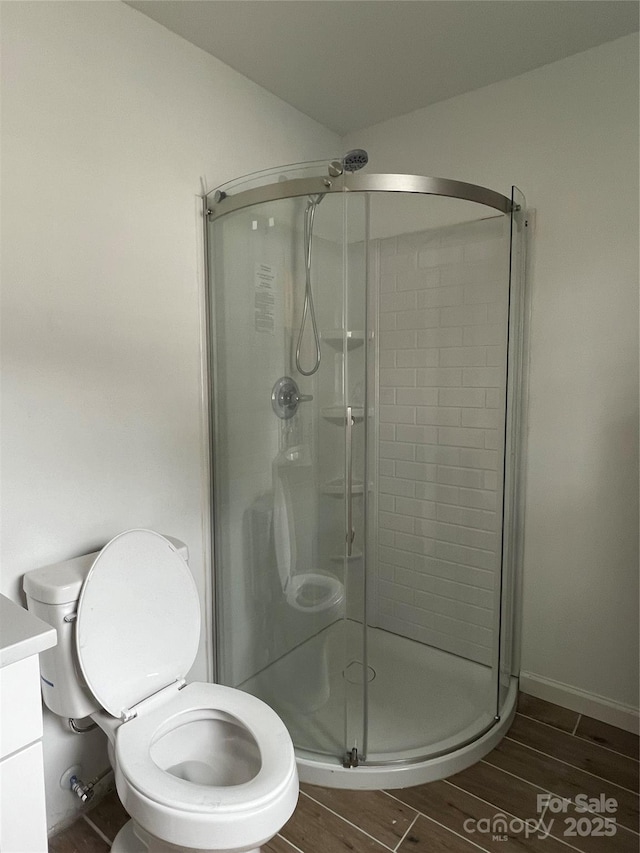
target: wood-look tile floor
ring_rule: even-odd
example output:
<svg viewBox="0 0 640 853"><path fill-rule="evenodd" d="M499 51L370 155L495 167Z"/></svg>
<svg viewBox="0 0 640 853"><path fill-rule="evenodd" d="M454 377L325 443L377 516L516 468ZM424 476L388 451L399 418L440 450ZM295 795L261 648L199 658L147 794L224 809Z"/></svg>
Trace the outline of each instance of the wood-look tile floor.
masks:
<svg viewBox="0 0 640 853"><path fill-rule="evenodd" d="M506 738L478 764L445 780L396 791L346 791L302 785L297 810L278 836L263 848L263 853L416 853L476 853L480 850L511 853L639 853L639 739L635 735L521 693L516 718ZM65 831L50 840L49 853L104 853L128 816L113 793ZM615 799L616 813L584 812L577 807L583 797L593 798ZM538 796L548 794L556 795L549 806L539 812Z"/></svg>

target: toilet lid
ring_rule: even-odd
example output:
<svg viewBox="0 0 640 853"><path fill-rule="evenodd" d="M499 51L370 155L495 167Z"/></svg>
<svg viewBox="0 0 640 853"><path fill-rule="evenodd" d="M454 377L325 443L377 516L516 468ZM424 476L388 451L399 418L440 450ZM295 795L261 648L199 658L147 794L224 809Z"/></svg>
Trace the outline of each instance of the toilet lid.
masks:
<svg viewBox="0 0 640 853"><path fill-rule="evenodd" d="M77 608L76 644L80 668L89 688L105 710L115 717L121 717L136 704L177 680L185 677L197 654L200 629L200 610L197 589L188 566L169 541L155 532L147 530L131 530L116 537L105 546L95 560L83 585Z"/></svg>

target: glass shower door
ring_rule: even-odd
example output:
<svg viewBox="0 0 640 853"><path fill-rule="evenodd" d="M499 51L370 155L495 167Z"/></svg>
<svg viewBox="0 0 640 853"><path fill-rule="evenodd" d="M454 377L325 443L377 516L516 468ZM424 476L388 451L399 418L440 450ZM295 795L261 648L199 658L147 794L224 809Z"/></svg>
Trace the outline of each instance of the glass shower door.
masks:
<svg viewBox="0 0 640 853"><path fill-rule="evenodd" d="M367 494L364 458L365 436L365 367L366 349L364 312L366 279L365 260L366 216L362 197L326 196L318 207L311 251L311 281L320 342L321 362L315 377L316 387L317 437L316 456L318 501L316 511L318 543L317 572L338 579L340 600L332 610L316 642L323 644L330 685L323 704L318 707L313 720L308 715L306 736L293 739L300 752L325 752L351 767L360 763L366 748L366 702L365 613L364 510ZM314 338L308 324L302 337L303 367L313 363ZM304 314L303 293L299 288L298 316ZM317 737L327 738L325 749L318 749Z"/></svg>
<svg viewBox="0 0 640 853"><path fill-rule="evenodd" d="M368 537L367 522L367 508L371 493L371 472L367 464L367 414L368 408L366 374L368 347L367 323L368 197L363 194L342 196L343 212L343 240L344 294L342 332L343 379L345 406L345 500L343 573L345 580L346 606L344 617L346 667L344 672L345 688L345 742L344 765L354 767L365 761L367 754L368 686L373 673L368 664L366 618L366 580L367 576L366 545Z"/></svg>
<svg viewBox="0 0 640 853"><path fill-rule="evenodd" d="M271 705L282 717L299 752L325 756L341 762L363 752L365 695L363 639L364 623L363 509L365 497L363 454L364 376L364 322L356 316L364 304L364 276L360 269L361 299L347 297L346 280L357 273L344 234L352 238L343 194L321 197L315 206L311 250L310 287L317 323L321 361L317 364L306 271L307 240L304 225L312 197L277 200L230 213L209 223L209 243L214 506L213 517L216 586L216 681L251 692Z"/></svg>
<svg viewBox="0 0 640 853"><path fill-rule="evenodd" d="M496 724L498 697L502 560L504 454L504 412L507 383L507 320L509 305L509 217L467 200L396 193L372 195L370 205L370 325L374 343L369 354L368 383L374 413L370 427L369 457L375 489L369 504L370 539L369 554L368 662L375 671L368 698L368 762L421 761L474 741ZM403 726L393 725L401 708Z"/></svg>

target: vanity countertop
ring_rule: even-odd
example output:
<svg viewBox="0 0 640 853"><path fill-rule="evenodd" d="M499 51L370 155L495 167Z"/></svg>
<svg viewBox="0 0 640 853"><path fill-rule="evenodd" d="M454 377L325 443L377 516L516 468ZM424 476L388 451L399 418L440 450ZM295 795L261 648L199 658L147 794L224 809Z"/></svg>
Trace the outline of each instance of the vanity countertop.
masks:
<svg viewBox="0 0 640 853"><path fill-rule="evenodd" d="M57 635L55 629L16 603L0 594L0 667L6 666L43 651L56 645L57 641Z"/></svg>

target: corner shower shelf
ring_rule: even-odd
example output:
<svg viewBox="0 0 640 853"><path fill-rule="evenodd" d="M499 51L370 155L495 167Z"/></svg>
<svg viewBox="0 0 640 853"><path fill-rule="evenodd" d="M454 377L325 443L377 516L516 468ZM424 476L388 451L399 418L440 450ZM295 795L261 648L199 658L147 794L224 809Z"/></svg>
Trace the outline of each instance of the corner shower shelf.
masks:
<svg viewBox="0 0 640 853"><path fill-rule="evenodd" d="M321 408L321 414L323 418L329 421L341 424L345 424L346 414L345 406L330 406ZM364 418L364 407L352 407L352 416L354 423L362 422Z"/></svg>
<svg viewBox="0 0 640 853"><path fill-rule="evenodd" d="M346 335L347 350L351 350L364 344L364 332L348 330L337 329L328 331L322 335L322 341L326 343L333 348L337 350L343 350Z"/></svg>
<svg viewBox="0 0 640 853"><path fill-rule="evenodd" d="M320 490L322 494L338 497L344 497L346 492L345 489L345 482L344 478L337 478L322 485ZM354 480L352 486L352 494L355 496L364 494L364 483L361 481Z"/></svg>

